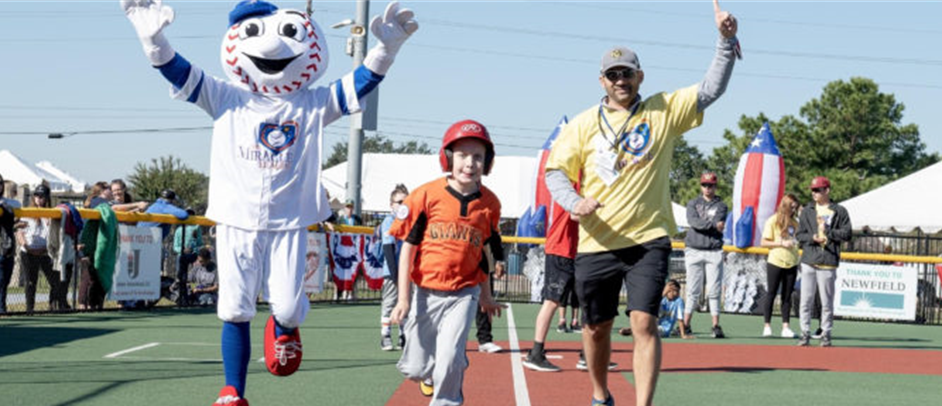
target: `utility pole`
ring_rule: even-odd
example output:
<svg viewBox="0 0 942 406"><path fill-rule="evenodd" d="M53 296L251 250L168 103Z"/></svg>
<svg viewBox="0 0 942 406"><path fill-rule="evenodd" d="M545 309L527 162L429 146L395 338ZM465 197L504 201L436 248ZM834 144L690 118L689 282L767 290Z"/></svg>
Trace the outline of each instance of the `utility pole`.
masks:
<svg viewBox="0 0 942 406"><path fill-rule="evenodd" d="M350 131L347 158L348 167L347 184L347 198L353 201L354 211L358 216L361 212L361 184L362 146L364 136L363 121L363 113L350 116ZM368 31L369 0L357 0L356 16L354 24L351 28L353 66L354 70L363 64L366 54ZM368 105L368 109L377 109L375 105Z"/></svg>

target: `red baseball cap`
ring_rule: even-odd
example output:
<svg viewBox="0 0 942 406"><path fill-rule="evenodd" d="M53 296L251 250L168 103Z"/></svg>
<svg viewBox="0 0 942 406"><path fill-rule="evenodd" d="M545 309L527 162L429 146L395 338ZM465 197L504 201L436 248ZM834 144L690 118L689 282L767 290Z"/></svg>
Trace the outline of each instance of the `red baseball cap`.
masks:
<svg viewBox="0 0 942 406"><path fill-rule="evenodd" d="M717 176L716 174L711 172L706 172L708 173L703 173L700 178L700 184L713 184L713 185L717 184Z"/></svg>
<svg viewBox="0 0 942 406"><path fill-rule="evenodd" d="M826 188L830 188L830 184L829 179L823 176L818 176L813 179L810 186L810 189Z"/></svg>

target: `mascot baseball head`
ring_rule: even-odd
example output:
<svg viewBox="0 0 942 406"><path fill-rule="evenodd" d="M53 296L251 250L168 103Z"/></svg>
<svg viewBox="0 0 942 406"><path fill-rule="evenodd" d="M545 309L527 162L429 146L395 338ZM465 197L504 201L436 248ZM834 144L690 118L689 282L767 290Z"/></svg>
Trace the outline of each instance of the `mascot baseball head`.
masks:
<svg viewBox="0 0 942 406"><path fill-rule="evenodd" d="M326 70L328 62L328 52L325 34L316 23L303 12L295 10L282 10L270 3L258 0L243 0L229 13L229 28L222 41L221 56L223 69L231 80L246 87L251 91L272 96L287 95L304 88L321 77Z"/></svg>

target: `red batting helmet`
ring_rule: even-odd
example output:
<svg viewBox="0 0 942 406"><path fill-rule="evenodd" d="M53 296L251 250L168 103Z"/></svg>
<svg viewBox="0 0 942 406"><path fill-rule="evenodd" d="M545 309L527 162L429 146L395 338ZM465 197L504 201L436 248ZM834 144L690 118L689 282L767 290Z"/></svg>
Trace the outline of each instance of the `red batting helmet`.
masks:
<svg viewBox="0 0 942 406"><path fill-rule="evenodd" d="M486 151L483 174L488 175L493 164L494 158L494 147L487 130L482 123L472 120L463 120L454 124L445 131L440 152L440 163L443 171L447 172L451 171L451 144L461 139L470 138L481 140L485 144Z"/></svg>
<svg viewBox="0 0 942 406"><path fill-rule="evenodd" d="M830 184L829 179L823 176L818 176L813 179L810 186L810 189L826 188L830 188Z"/></svg>

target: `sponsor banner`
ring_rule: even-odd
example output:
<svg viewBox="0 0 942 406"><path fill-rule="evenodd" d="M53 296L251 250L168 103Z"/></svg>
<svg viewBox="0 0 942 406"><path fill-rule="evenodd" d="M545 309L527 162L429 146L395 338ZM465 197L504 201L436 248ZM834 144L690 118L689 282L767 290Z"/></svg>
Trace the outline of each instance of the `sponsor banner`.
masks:
<svg viewBox="0 0 942 406"><path fill-rule="evenodd" d="M119 225L118 234L120 238L113 276L113 283L109 298L113 300L155 300L160 297L161 231L160 227L142 227Z"/></svg>
<svg viewBox="0 0 942 406"><path fill-rule="evenodd" d="M327 246L326 235L322 233L309 232L307 236L307 247L304 284L305 293L320 293L323 289L327 277L330 273L329 256L327 250Z"/></svg>
<svg viewBox="0 0 942 406"><path fill-rule="evenodd" d="M890 265L879 265L848 263L843 262L837 270L835 294L835 314L839 316L882 319L915 320L917 293L917 272L913 269Z"/></svg>

